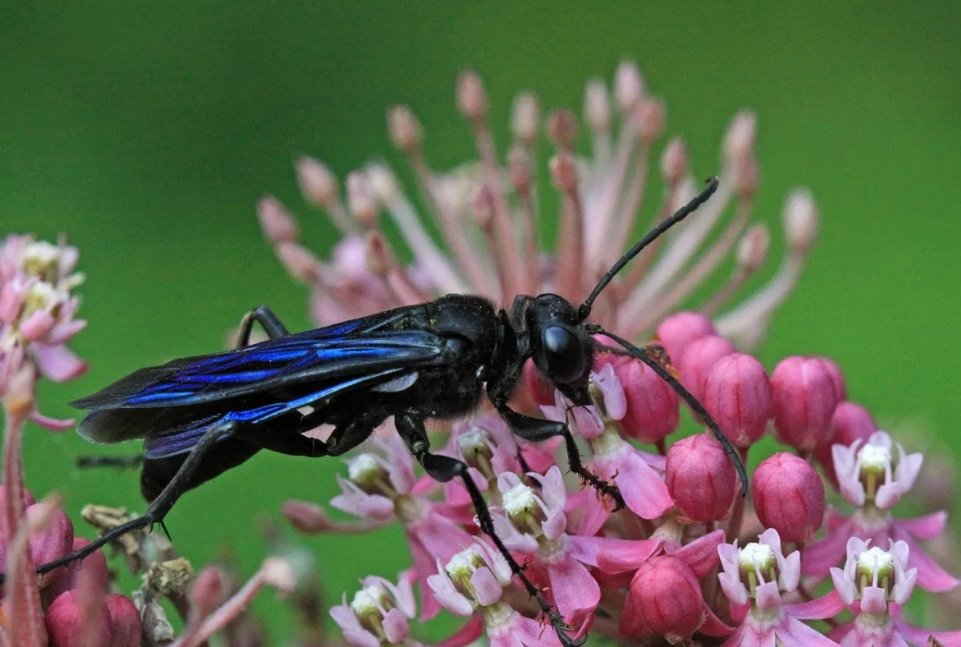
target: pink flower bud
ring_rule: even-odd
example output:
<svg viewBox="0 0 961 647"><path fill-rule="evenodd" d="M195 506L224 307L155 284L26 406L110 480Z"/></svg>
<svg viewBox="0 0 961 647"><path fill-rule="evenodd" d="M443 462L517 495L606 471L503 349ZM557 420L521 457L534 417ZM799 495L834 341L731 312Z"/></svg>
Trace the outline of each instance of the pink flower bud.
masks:
<svg viewBox="0 0 961 647"><path fill-rule="evenodd" d="M627 636L659 635L673 643L684 637L691 636L702 624L704 617L704 602L698 580L687 566L678 558L671 556L657 556L643 563L633 576L621 616L621 632Z"/></svg>
<svg viewBox="0 0 961 647"><path fill-rule="evenodd" d="M552 143L559 148L566 149L570 149L576 140L578 135L578 124L575 116L570 110L564 109L559 109L550 114L548 118L547 129L549 138Z"/></svg>
<svg viewBox="0 0 961 647"><path fill-rule="evenodd" d="M626 413L619 423L621 429L627 435L647 443L655 443L662 440L677 428L679 421L679 403L677 394L647 366L637 359L614 363L614 370L623 387L626 400Z"/></svg>
<svg viewBox="0 0 961 647"><path fill-rule="evenodd" d="M97 550L83 559L72 562L66 566L66 576L60 578L42 591L44 600L54 600L61 594L66 591L77 587L81 571L86 579L85 585L89 590L104 591L109 590L109 582L110 578L105 556L102 550ZM71 550L76 551L88 544L90 540L80 537L74 537Z"/></svg>
<svg viewBox="0 0 961 647"><path fill-rule="evenodd" d="M635 63L628 61L620 62L615 74L614 92L619 110L626 115L644 95L644 82Z"/></svg>
<svg viewBox="0 0 961 647"><path fill-rule="evenodd" d="M265 237L272 243L287 242L294 242L298 237L299 233L297 224L289 213L278 199L272 196L266 196L258 202L257 209L261 227Z"/></svg>
<svg viewBox="0 0 961 647"><path fill-rule="evenodd" d="M515 98L512 115L512 131L517 139L528 144L536 140L539 124L539 107L537 97L530 93L522 93Z"/></svg>
<svg viewBox="0 0 961 647"><path fill-rule="evenodd" d="M725 434L737 447L746 448L759 439L764 433L768 422L773 416L773 403L769 381L762 365L752 356L739 353L734 353L720 359L714 366L705 382L703 403Z"/></svg>
<svg viewBox="0 0 961 647"><path fill-rule="evenodd" d="M405 153L410 154L416 151L420 146L422 139L421 126L416 117L407 105L398 105L390 108L387 114L387 119L389 136L394 146Z"/></svg>
<svg viewBox="0 0 961 647"><path fill-rule="evenodd" d="M611 120L610 104L606 85L601 79L593 79L586 85L584 110L585 120L593 133L605 133L610 130Z"/></svg>
<svg viewBox="0 0 961 647"><path fill-rule="evenodd" d="M674 138L669 142L662 155L661 160L661 170L666 184L671 187L676 186L686 175L688 171L688 156L686 148L683 142L680 138Z"/></svg>
<svg viewBox="0 0 961 647"><path fill-rule="evenodd" d="M327 208L337 200L339 193L336 178L326 165L319 161L310 157L304 156L296 161L296 170L301 191L305 198L313 204L323 209Z"/></svg>
<svg viewBox="0 0 961 647"><path fill-rule="evenodd" d="M718 335L707 335L699 338L691 342L683 351L679 359L674 360L680 374L680 382L699 400L703 400L704 386L708 376L715 365L721 358L736 352L736 347L727 339Z"/></svg>
<svg viewBox="0 0 961 647"><path fill-rule="evenodd" d="M59 596L46 611L45 622L50 641L50 647L85 647L89 645L100 645L109 647L113 646L110 615L106 605L97 605L92 608L85 608L85 604L76 590L69 590Z"/></svg>
<svg viewBox="0 0 961 647"><path fill-rule="evenodd" d="M108 594L105 599L105 604L110 620L112 641L109 647L140 647L142 638L142 627L139 612L131 599L119 594Z"/></svg>
<svg viewBox="0 0 961 647"><path fill-rule="evenodd" d="M835 408L830 425L831 430L828 435L827 440L816 447L813 454L822 467L829 481L836 486L837 482L831 446L838 444L849 446L856 440L866 441L878 428L873 418L865 408L853 402L843 401Z"/></svg>
<svg viewBox="0 0 961 647"><path fill-rule="evenodd" d="M753 499L757 515L762 524L777 531L784 542L805 542L811 539L822 523L825 505L824 487L820 478L809 463L796 455L782 452L773 455L758 466L752 478Z"/></svg>
<svg viewBox="0 0 961 647"><path fill-rule="evenodd" d="M473 121L479 121L485 117L488 105L487 96L480 76L471 71L461 73L458 79L456 96L458 108L464 116Z"/></svg>
<svg viewBox="0 0 961 647"><path fill-rule="evenodd" d="M685 515L694 521L703 522L717 521L725 517L734 500L737 478L734 467L718 441L703 434L696 434L674 443L668 452L666 462L666 484L673 500Z"/></svg>
<svg viewBox="0 0 961 647"><path fill-rule="evenodd" d="M205 568L198 574L188 595L191 605L191 612L198 618L203 618L210 614L224 601L224 583L220 569L214 566L210 566Z"/></svg>
<svg viewBox="0 0 961 647"><path fill-rule="evenodd" d="M289 522L299 531L305 533L319 533L331 528L332 522L323 508L313 503L297 500L288 500L283 504L282 512Z"/></svg>
<svg viewBox="0 0 961 647"><path fill-rule="evenodd" d="M665 116L666 110L662 101L654 99L643 99L639 105L635 113L634 118L638 126L638 131L641 139L647 142L651 142L662 135L665 125Z"/></svg>
<svg viewBox="0 0 961 647"><path fill-rule="evenodd" d="M43 564L63 556L70 552L73 545L74 533L71 521L63 511L59 509L53 513L52 519L43 531L32 533L29 538L30 553L34 564ZM26 521L29 525L31 519L48 513L46 507L53 504L42 502L28 506L26 510ZM66 567L61 567L47 574L43 580L45 585L52 583L65 575L67 571Z"/></svg>
<svg viewBox="0 0 961 647"><path fill-rule="evenodd" d="M771 379L775 413L775 424L781 441L801 451L810 451L827 439L830 432L830 423L835 409L841 400L840 374L835 364L822 358L794 356L781 361L774 370Z"/></svg>
<svg viewBox="0 0 961 647"><path fill-rule="evenodd" d="M672 362L677 363L683 355L684 351L695 341L703 337L718 335L710 318L700 312L682 311L669 316L658 325L656 332L656 338L663 346Z"/></svg>

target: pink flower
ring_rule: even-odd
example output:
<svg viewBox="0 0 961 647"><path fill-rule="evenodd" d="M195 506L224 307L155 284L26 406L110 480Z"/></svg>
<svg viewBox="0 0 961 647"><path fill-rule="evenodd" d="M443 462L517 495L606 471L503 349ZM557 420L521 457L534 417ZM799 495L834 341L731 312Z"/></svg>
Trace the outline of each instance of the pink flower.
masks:
<svg viewBox="0 0 961 647"><path fill-rule="evenodd" d="M411 640L409 623L416 617L416 604L410 580L406 574L401 574L396 585L380 577L368 576L361 581L362 589L355 593L353 600L348 604L345 596L341 605L331 608L330 615L338 625L348 643L356 647L380 647L384 645L402 645L413 647L421 644Z"/></svg>
<svg viewBox="0 0 961 647"><path fill-rule="evenodd" d="M482 541L478 539L475 545L455 555L444 565L438 559L438 573L428 578L428 583L443 606L457 615L470 616L479 611L483 617L484 625L492 647L555 647L561 643L553 631L547 630L537 621L522 615L501 600L505 587L509 586L513 574L507 562L499 552Z"/></svg>
<svg viewBox="0 0 961 647"><path fill-rule="evenodd" d="M716 335L700 337L691 343L683 352L677 364L681 381L688 390L699 400L703 402L705 393L704 388L708 377L716 364L723 358L736 352L735 346L726 338Z"/></svg>
<svg viewBox="0 0 961 647"><path fill-rule="evenodd" d="M804 548L804 574L822 577L843 558L849 538L860 538L881 546L891 540L905 542L909 548L909 566L918 570L918 585L924 590L937 592L949 590L958 585L960 581L940 567L920 546L918 539L932 539L944 532L946 513L940 512L913 519L895 519L889 511L915 483L923 461L921 453L906 455L900 444L894 443L885 432L876 432L863 444L856 440L849 448L838 444L833 447L835 466L841 492L856 509L850 517L830 512L827 522L828 535Z"/></svg>
<svg viewBox="0 0 961 647"><path fill-rule="evenodd" d="M361 454L348 460L349 479L337 478L343 492L331 501L331 505L354 515L384 523L396 518L404 527L413 559L416 576L424 594L422 617L427 620L440 610L426 585L427 577L434 572L434 564L437 559L444 560L473 544L471 535L458 524L457 520L446 515L440 506L415 489L413 457L395 433L384 440L375 439L370 442L385 456L372 453Z"/></svg>
<svg viewBox="0 0 961 647"><path fill-rule="evenodd" d="M66 347L70 339L85 326L85 322L73 318L80 303L70 292L83 281L82 275L73 273L78 257L76 248L62 244L54 245L25 236L10 235L0 243L0 395L7 394L18 375L28 374L30 399L39 375L58 382L79 376L87 366ZM31 417L37 423L57 431L70 426L73 422L54 420L40 415L33 406Z"/></svg>
<svg viewBox="0 0 961 647"><path fill-rule="evenodd" d="M847 557L843 568L831 568L831 576L839 599L856 614L855 619L836 628L831 634L839 638L841 647L897 647L910 645L929 645L929 635L943 645L961 645L961 631L934 631L910 625L900 620L900 609L909 599L918 577L918 569L908 567L910 547L903 541L889 541L889 550L884 550L877 546L869 548L869 542L853 537L847 543Z"/></svg>
<svg viewBox="0 0 961 647"><path fill-rule="evenodd" d="M795 455L781 452L775 454L761 463L753 474L752 485L753 499L758 517L764 526L776 530L782 540L797 543L808 542L820 527L823 519L825 504L824 486L811 464Z"/></svg>
<svg viewBox="0 0 961 647"><path fill-rule="evenodd" d="M785 557L781 548L781 542L776 530L768 529L759 537L759 541L738 549L737 542L717 547L723 572L718 576L722 589L731 602L733 617L741 619L741 623L722 647L760 647L776 643L788 647L829 647L837 644L805 624L800 620L830 617L837 611L819 600L803 604L784 604L782 594L792 593L798 587L800 576L800 554L797 550Z"/></svg>

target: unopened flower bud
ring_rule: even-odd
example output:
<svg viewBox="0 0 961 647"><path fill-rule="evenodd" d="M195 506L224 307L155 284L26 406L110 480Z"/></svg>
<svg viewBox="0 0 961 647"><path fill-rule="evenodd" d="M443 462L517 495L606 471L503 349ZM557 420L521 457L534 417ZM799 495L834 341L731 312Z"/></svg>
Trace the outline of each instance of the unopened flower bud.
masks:
<svg viewBox="0 0 961 647"><path fill-rule="evenodd" d="M703 337L717 335L716 331L710 318L699 312L683 311L671 315L663 320L656 329L656 338L661 343L672 362L677 363L690 344Z"/></svg>
<svg viewBox="0 0 961 647"><path fill-rule="evenodd" d="M718 441L703 434L695 434L674 443L668 452L666 463L666 484L673 500L683 513L692 520L700 522L719 521L726 516L734 500L737 478L733 465Z"/></svg>
<svg viewBox="0 0 961 647"><path fill-rule="evenodd" d="M745 110L737 113L728 128L723 145L725 160L731 169L736 169L746 161L753 160L756 140L756 116L753 112Z"/></svg>
<svg viewBox="0 0 961 647"><path fill-rule="evenodd" d="M662 440L676 429L679 423L679 402L677 394L646 365L638 360L628 360L615 363L614 371L621 383L626 401L626 411L619 425L624 434L647 443L655 443Z"/></svg>
<svg viewBox="0 0 961 647"><path fill-rule="evenodd" d="M586 86L584 112L585 120L591 131L598 134L610 132L611 118L610 105L607 88L604 82L599 79L591 79Z"/></svg>
<svg viewBox="0 0 961 647"><path fill-rule="evenodd" d="M272 196L266 196L259 201L257 206L258 216L264 236L272 243L287 242L293 242L298 238L299 232L297 224L279 200Z"/></svg>
<svg viewBox="0 0 961 647"><path fill-rule="evenodd" d="M673 644L686 637L691 636L701 625L704 619L704 601L699 582L688 566L674 556L658 556L644 562L634 574L621 616L621 632L628 636L661 635Z"/></svg>
<svg viewBox="0 0 961 647"><path fill-rule="evenodd" d="M627 116L643 96L644 90L643 80L637 67L633 62L625 61L619 64L615 74L615 96L620 112Z"/></svg>
<svg viewBox="0 0 961 647"><path fill-rule="evenodd" d="M558 148L567 150L571 148L576 140L578 135L578 126L576 118L570 110L564 109L559 109L549 114L547 127L549 140Z"/></svg>
<svg viewBox="0 0 961 647"><path fill-rule="evenodd" d="M387 114L387 119L389 136L392 142L398 149L407 154L412 154L418 150L422 142L422 131L421 126L416 117L409 107L405 105L398 105L390 108Z"/></svg>
<svg viewBox="0 0 961 647"><path fill-rule="evenodd" d="M742 237L737 248L737 262L743 272L752 273L761 267L767 258L770 242L770 235L766 226L759 223L751 226Z"/></svg>
<svg viewBox="0 0 961 647"><path fill-rule="evenodd" d="M793 253L806 254L813 245L816 238L818 226L818 217L817 208L811 193L805 189L797 189L788 196L783 215L784 226L790 249Z"/></svg>
<svg viewBox="0 0 961 647"><path fill-rule="evenodd" d="M71 562L66 567L66 574L44 588L42 592L44 599L50 601L55 599L65 591L78 586L81 572L86 581L84 585L88 590L101 591L107 591L109 587L110 575L107 567L106 558L102 550L96 550L85 558ZM90 541L81 537L74 537L71 550L76 551L87 545Z"/></svg>
<svg viewBox="0 0 961 647"><path fill-rule="evenodd" d="M563 151L551 158L549 166L553 183L559 190L565 193L572 193L576 191L577 187L577 171L576 164L571 154L565 151Z"/></svg>
<svg viewBox="0 0 961 647"><path fill-rule="evenodd" d="M695 340L686 347L676 365L679 371L682 384L699 400L703 400L704 386L708 376L715 365L721 358L736 352L735 346L727 339L718 335L708 335Z"/></svg>
<svg viewBox="0 0 961 647"><path fill-rule="evenodd" d="M312 283L317 280L319 273L319 261L309 250L299 244L291 242L281 242L276 246L275 250L280 261L290 275L297 280L306 283Z"/></svg>
<svg viewBox="0 0 961 647"><path fill-rule="evenodd" d="M643 99L640 103L634 115L638 128L639 135L644 142L652 142L662 135L665 127L665 107L662 101L655 99Z"/></svg>
<svg viewBox="0 0 961 647"><path fill-rule="evenodd" d="M703 404L725 434L735 446L745 448L757 441L766 431L767 423L773 416L773 403L770 384L763 366L752 356L739 353L733 353L718 360L705 380Z"/></svg>
<svg viewBox="0 0 961 647"><path fill-rule="evenodd" d="M745 158L732 168L732 173L733 177L732 182L737 193L742 199L750 199L756 194L759 182L758 175L759 174L757 162L752 158Z"/></svg>
<svg viewBox="0 0 961 647"><path fill-rule="evenodd" d="M110 619L111 633L110 647L139 647L142 643L142 626L139 611L131 599L119 594L108 594L104 600L107 612Z"/></svg>
<svg viewBox="0 0 961 647"><path fill-rule="evenodd" d="M204 618L214 611L224 600L224 583L220 569L214 566L210 566L203 569L196 577L188 594L192 609L192 613L198 618Z"/></svg>
<svg viewBox="0 0 961 647"><path fill-rule="evenodd" d="M837 367L821 358L794 356L781 361L772 373L771 382L775 413L775 424L781 441L801 451L810 451L827 439L830 432L830 422L835 409L840 402Z"/></svg>
<svg viewBox="0 0 961 647"><path fill-rule="evenodd" d="M70 519L63 510L59 508L51 512L49 507L56 504L44 501L26 507L26 521L28 525L33 521L50 514L50 519L42 530L30 533L29 542L31 558L34 564L43 564L59 558L69 553L72 549L74 537L74 530ZM62 566L44 577L46 583L52 582L67 574L67 568Z"/></svg>
<svg viewBox="0 0 961 647"><path fill-rule="evenodd" d="M488 104L487 96L481 78L475 72L467 71L462 73L458 79L456 96L458 108L464 116L473 122L483 120L486 115Z"/></svg>
<svg viewBox="0 0 961 647"><path fill-rule="evenodd" d="M321 162L310 157L305 156L296 161L296 170L299 184L305 199L322 209L326 209L336 202L339 193L336 179L327 166Z"/></svg>
<svg viewBox="0 0 961 647"><path fill-rule="evenodd" d="M529 145L537 138L539 123L539 107L537 97L531 93L521 93L516 97L514 102L511 122L514 135L519 141Z"/></svg>
<svg viewBox="0 0 961 647"><path fill-rule="evenodd" d="M669 142L662 155L661 160L661 171L664 177L665 183L670 187L674 187L684 179L688 173L689 163L687 151L683 142L680 138L676 137Z"/></svg>
<svg viewBox="0 0 961 647"><path fill-rule="evenodd" d="M348 174L347 179L348 206L356 218L366 227L370 228L375 226L378 213L378 209L372 188L365 174L357 170Z"/></svg>
<svg viewBox="0 0 961 647"><path fill-rule="evenodd" d="M478 188L473 200L473 213L474 219L480 229L485 230L492 230L493 224L495 209L495 202L493 190L488 184L483 184Z"/></svg>
<svg viewBox="0 0 961 647"><path fill-rule="evenodd" d="M822 523L825 505L824 487L820 478L809 463L796 455L783 452L773 455L758 466L752 478L752 489L754 505L759 519L764 526L775 529L783 541L796 542L806 542L811 539Z"/></svg>
<svg viewBox="0 0 961 647"><path fill-rule="evenodd" d="M110 647L113 643L109 611L105 605L98 605L93 608L87 608L78 591L74 589L65 592L56 598L47 610L44 620L51 647L85 647L90 644Z"/></svg>
<svg viewBox="0 0 961 647"><path fill-rule="evenodd" d="M525 149L515 144L509 151L507 160L509 181L516 192L520 195L526 194L530 191L533 179L530 158Z"/></svg>
<svg viewBox="0 0 961 647"><path fill-rule="evenodd" d="M282 512L285 517L298 531L306 533L318 533L331 528L331 521L324 509L316 504L299 500L288 500L283 504Z"/></svg>

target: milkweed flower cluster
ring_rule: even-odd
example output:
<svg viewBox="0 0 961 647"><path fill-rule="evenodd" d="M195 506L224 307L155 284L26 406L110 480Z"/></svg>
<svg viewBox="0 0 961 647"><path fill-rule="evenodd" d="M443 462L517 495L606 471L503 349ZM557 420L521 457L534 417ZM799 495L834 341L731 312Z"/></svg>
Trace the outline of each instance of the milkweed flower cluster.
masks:
<svg viewBox="0 0 961 647"><path fill-rule="evenodd" d="M60 382L82 374L86 366L66 345L86 324L74 316L80 301L71 291L82 282L82 275L74 273L78 251L62 242L56 245L15 234L0 242L0 402L5 416L3 466L3 483L0 487L0 561L5 578L0 595L0 647L197 647L230 623L241 619L254 594L266 585L290 593L298 579L287 559L270 557L247 583L233 592L226 586L218 568L207 568L193 581L190 563L176 555L166 540L145 532L123 538L121 543L131 568L144 574L144 585L130 596L116 592L104 553L99 550L82 559L37 576L35 567L59 559L87 545L88 540L75 535L75 528L55 495L38 502L25 486L21 452L22 435L28 420L54 431L69 428L73 421L52 419L40 413L36 404L36 386L41 377ZM87 506L83 516L105 530L130 518L126 511ZM184 612L186 628L178 638L159 603L163 596Z"/></svg>
<svg viewBox="0 0 961 647"><path fill-rule="evenodd" d="M771 235L750 217L758 185L753 114L736 114L723 141L718 193L686 223L659 241L621 273L595 304L593 320L657 354L716 421L744 460L760 439L773 436L783 447L756 467L748 499L740 497L736 472L720 443L705 432L679 439L680 399L649 367L634 359L598 352L591 378L592 406L572 406L528 364L515 406L571 426L591 472L618 487L625 506L569 477L561 440L532 444L521 440L489 409L446 427L436 440L438 452L465 461L492 514L496 539L481 532L468 491L458 482L439 484L417 474L415 460L387 425L349 465L332 505L355 519L337 522L317 503L291 500L283 511L304 532L363 532L399 521L405 531L413 565L394 581L372 575L330 612L351 646L420 645L417 625L444 609L465 621L444 645L465 644L485 634L491 645L542 647L591 634L625 644L754 645L961 645L961 634L924 629L907 624L901 609L915 587L941 593L959 584L926 553L923 542L943 535L944 512L908 520L892 511L916 480L923 461L877 428L870 412L849 398L841 369L827 357L787 357L769 371L751 352L763 338L773 313L796 283L816 236L817 212L810 193L797 189L785 202L783 260L766 284L748 296L740 288L765 264ZM263 231L287 270L310 288L312 314L319 325L455 293L480 294L505 305L516 295L555 292L578 304L631 242L639 212L660 220L688 201L697 190L682 140L674 138L661 148L661 196L651 199L652 156L665 129L665 105L648 94L634 65L619 66L611 89L597 79L586 87L584 117L590 141L585 155L574 113L557 109L541 122L538 100L526 92L515 99L507 155L499 154L488 118L488 100L479 76L467 72L458 80L457 105L472 131L478 158L443 173L427 162L422 128L410 108L399 106L388 111L389 137L408 162L417 186L409 192L385 162L375 162L347 175L345 196L328 167L307 157L296 164L305 199L328 213L345 236L325 261L300 244L297 222L278 200L268 196L258 206ZM539 190L537 154L542 126L553 150L546 168L559 205L557 252L543 251L538 238ZM542 607L520 586L509 562L515 561L569 628L565 638L546 624ZM690 311L676 312L728 258L735 266L731 277ZM395 222L414 261L405 265L382 232L381 214ZM847 502L849 514L826 509L826 496L833 491ZM426 232L439 231L449 255Z"/></svg>

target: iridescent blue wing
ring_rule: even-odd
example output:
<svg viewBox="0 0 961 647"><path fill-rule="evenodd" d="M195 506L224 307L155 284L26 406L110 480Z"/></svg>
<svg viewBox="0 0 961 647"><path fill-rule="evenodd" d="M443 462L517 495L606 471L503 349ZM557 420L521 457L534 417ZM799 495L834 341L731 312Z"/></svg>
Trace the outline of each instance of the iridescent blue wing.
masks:
<svg viewBox="0 0 961 647"><path fill-rule="evenodd" d="M307 382L364 376L392 369L419 366L437 361L444 347L443 338L428 331L383 329L384 318L372 316L220 353L174 360L164 365L141 369L123 378L99 392L71 403L74 407L95 411L107 409L192 406L269 392L278 387L289 387Z"/></svg>
<svg viewBox="0 0 961 647"><path fill-rule="evenodd" d="M211 424L230 420L258 424L307 405L328 403L340 395L361 390L397 390L421 368L443 364L444 339L432 332L420 330L392 330L383 326L385 318L375 316L216 354L175 360L164 365L140 370L93 395L75 402L74 406L92 410L77 429L81 435L95 442L117 442L133 438L179 437L188 449Z"/></svg>

